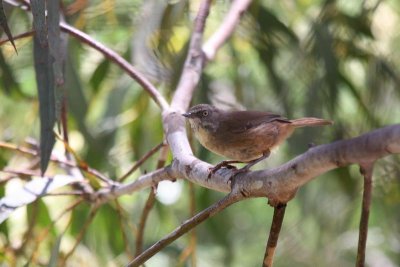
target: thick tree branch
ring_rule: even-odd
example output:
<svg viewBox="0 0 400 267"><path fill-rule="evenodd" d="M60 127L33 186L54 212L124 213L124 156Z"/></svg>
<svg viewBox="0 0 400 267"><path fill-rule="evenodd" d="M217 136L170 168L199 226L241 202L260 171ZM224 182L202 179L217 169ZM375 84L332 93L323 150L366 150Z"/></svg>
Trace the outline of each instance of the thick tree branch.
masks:
<svg viewBox="0 0 400 267"><path fill-rule="evenodd" d="M189 49L184 68L179 82L171 103L171 109L163 112L163 124L167 141L174 156L174 160L173 169L180 174L192 181L209 188L218 188L217 190L228 192L231 189L227 183L228 179L225 180L216 178L212 180L206 180L201 178L198 174L205 172L212 166L208 164L204 164L197 165L198 159L194 157L186 134L184 117L181 115L189 106L193 93L198 82L205 62L205 59L201 49L203 33L205 25L205 21L208 15L212 0L204 0L201 4L194 26L194 31L191 38Z"/></svg>
<svg viewBox="0 0 400 267"><path fill-rule="evenodd" d="M373 131L351 139L339 141L329 144L313 147L303 154L288 162L278 167L272 169L245 173L238 176L233 187L234 193L244 193L249 197L268 197L272 205L289 201L295 194L298 188L317 176L335 168L346 166L352 164L359 164L371 162L388 155L393 154L400 153L400 125L393 125ZM175 148L173 151L178 151L172 167L177 174L203 186L216 190L225 192L229 192L230 188L227 182L234 173L228 169L222 169L217 172L208 180L208 170L210 165L194 157L193 155L182 152ZM172 139L179 135L173 132Z"/></svg>
<svg viewBox="0 0 400 267"><path fill-rule="evenodd" d="M235 176L233 184L229 182L234 172L229 169L220 169L208 180L210 164L200 160L194 156L178 150L178 154L171 165L148 174L131 183L101 190L99 194L104 201L140 190L151 186L162 180L171 180L185 178L204 187L223 192L230 192L235 195L243 195L247 197L267 197L272 206L287 202L292 199L299 188L314 178L333 169L353 164L368 164L388 155L400 153L400 125L393 125L370 132L357 137L311 148L305 153L282 165L272 169L249 172Z"/></svg>
<svg viewBox="0 0 400 267"><path fill-rule="evenodd" d="M274 169L251 172L241 177L244 179L235 179L239 181L233 190L248 191L250 196L254 197L261 196L268 197L272 204L277 203L285 203L293 197L297 189L319 175L336 168L346 166L352 164L364 164L373 162L381 158L391 154L400 153L400 125L394 125L372 131L352 139L338 141L333 143L310 148L308 151L283 165Z"/></svg>
<svg viewBox="0 0 400 267"><path fill-rule="evenodd" d="M204 55L201 49L202 43L203 34L205 26L205 22L210 10L211 0L204 0L201 4L195 21L194 30L191 37L188 54L185 63L184 68L172 100L171 108L180 111L185 111L189 106L195 88L199 81L204 64Z"/></svg>

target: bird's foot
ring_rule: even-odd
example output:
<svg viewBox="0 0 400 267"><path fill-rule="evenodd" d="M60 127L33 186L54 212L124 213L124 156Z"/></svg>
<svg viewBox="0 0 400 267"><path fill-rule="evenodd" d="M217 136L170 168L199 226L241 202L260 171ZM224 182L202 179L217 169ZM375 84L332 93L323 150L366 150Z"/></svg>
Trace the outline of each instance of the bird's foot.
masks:
<svg viewBox="0 0 400 267"><path fill-rule="evenodd" d="M209 170L209 173L207 179L210 179L212 175L216 173L219 169L223 168L232 169L236 169L236 167L229 164L236 163L240 163L237 161L223 161L221 162L213 167L212 166Z"/></svg>

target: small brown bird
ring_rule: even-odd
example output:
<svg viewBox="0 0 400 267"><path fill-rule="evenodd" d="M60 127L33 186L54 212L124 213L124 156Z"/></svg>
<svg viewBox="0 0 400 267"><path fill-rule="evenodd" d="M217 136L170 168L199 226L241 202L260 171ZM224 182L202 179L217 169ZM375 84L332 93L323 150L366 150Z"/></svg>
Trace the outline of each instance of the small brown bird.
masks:
<svg viewBox="0 0 400 267"><path fill-rule="evenodd" d="M203 146L215 153L230 159L222 162L211 169L210 175L222 167L227 166L231 163L249 163L244 167L238 171L246 171L255 164L268 157L272 148L276 147L291 135L296 128L310 126L320 126L333 124L333 121L316 118L302 118L293 120L289 120L279 115L267 112L257 111L226 111L207 104L199 104L190 108L187 113L181 114L188 119L196 137Z"/></svg>

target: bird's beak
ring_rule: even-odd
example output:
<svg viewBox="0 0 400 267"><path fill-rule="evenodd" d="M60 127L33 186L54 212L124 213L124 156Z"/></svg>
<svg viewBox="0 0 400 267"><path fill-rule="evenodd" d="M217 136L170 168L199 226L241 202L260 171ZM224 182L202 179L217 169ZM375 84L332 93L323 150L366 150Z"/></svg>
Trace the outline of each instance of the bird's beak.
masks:
<svg viewBox="0 0 400 267"><path fill-rule="evenodd" d="M184 113L181 115L185 117L188 118L192 117L192 113L188 112L189 113Z"/></svg>

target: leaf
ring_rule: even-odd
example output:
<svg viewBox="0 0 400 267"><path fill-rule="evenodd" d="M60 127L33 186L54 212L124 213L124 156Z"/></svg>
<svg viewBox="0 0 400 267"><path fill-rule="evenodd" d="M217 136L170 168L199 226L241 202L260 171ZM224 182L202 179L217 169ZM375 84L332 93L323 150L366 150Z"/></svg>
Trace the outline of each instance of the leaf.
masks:
<svg viewBox="0 0 400 267"><path fill-rule="evenodd" d="M362 96L357 90L353 83L342 73L339 72L339 77L342 83L346 85L346 87L345 87L354 98L363 112L363 113L370 123L375 126L379 125L379 121L376 117L375 114L372 113L368 107L364 102L362 98Z"/></svg>
<svg viewBox="0 0 400 267"><path fill-rule="evenodd" d="M43 196L52 191L63 186L76 182L81 181L81 179L76 177L65 175L57 175L52 178L37 178L27 183L22 187L7 195L0 200L0 223L7 219L14 210L20 207L24 206L33 202L38 198Z"/></svg>
<svg viewBox="0 0 400 267"><path fill-rule="evenodd" d="M14 39L8 26L7 21L6 15L4 11L3 2L3 0L1 0L0 3L0 24L7 36L14 48L16 53L18 54L18 52L14 42Z"/></svg>
<svg viewBox="0 0 400 267"><path fill-rule="evenodd" d="M104 80L108 71L110 66L110 62L108 59L104 59L97 67L92 75L92 76L90 79L90 83L93 88L94 92L97 93L101 84Z"/></svg>
<svg viewBox="0 0 400 267"><path fill-rule="evenodd" d="M314 25L315 43L315 51L317 56L321 59L324 64L325 69L324 78L328 86L328 93L330 101L327 103L330 110L333 111L337 105L338 89L339 67L339 63L334 50L333 44L336 40L329 30L329 25L324 23Z"/></svg>
<svg viewBox="0 0 400 267"><path fill-rule="evenodd" d="M0 49L0 65L1 73L0 82L1 86L0 86L5 93L9 95L18 96L23 96L24 94L21 90L20 85L16 79L14 73L4 57L3 53Z"/></svg>
<svg viewBox="0 0 400 267"><path fill-rule="evenodd" d="M52 218L49 209L48 205L41 199L39 198L30 205L27 206L27 215L28 221L33 223L38 227L43 229L48 228L49 232L54 239L56 236L56 229L54 225L53 223L52 225Z"/></svg>
<svg viewBox="0 0 400 267"><path fill-rule="evenodd" d="M67 48L66 43L67 39L65 38L61 39L60 26L59 28L60 18L60 5L59 0L52 0L47 2L47 6L48 18L47 22L48 30L48 37L49 49L51 57L53 64L52 64L55 82L55 103L56 117L59 122L61 117L61 112L62 100L64 95L62 86L64 83L64 73L63 71L65 62L66 48Z"/></svg>
<svg viewBox="0 0 400 267"><path fill-rule="evenodd" d="M254 17L262 31L260 32L267 35L269 39L277 44L278 40L285 38L289 43L296 44L299 42L298 38L295 33L278 18L271 10L266 8L261 4L255 2L252 7L249 9L251 13ZM275 37L279 36L279 38Z"/></svg>
<svg viewBox="0 0 400 267"><path fill-rule="evenodd" d="M55 141L53 130L56 118L55 111L55 85L54 76L47 35L47 29L45 13L45 1L37 0L32 0L31 5L33 17L33 25L35 30L34 43L34 61L39 98L40 118L40 137L41 173L44 174L48 166L50 157Z"/></svg>

